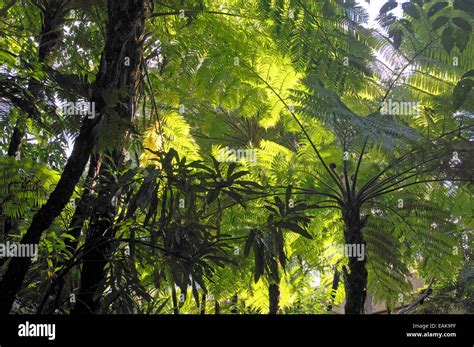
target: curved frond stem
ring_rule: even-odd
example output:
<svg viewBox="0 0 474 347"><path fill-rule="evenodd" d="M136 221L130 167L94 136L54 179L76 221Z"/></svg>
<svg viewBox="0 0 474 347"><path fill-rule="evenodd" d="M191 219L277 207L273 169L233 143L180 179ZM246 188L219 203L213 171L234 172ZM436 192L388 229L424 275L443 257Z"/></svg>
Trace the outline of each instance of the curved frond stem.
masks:
<svg viewBox="0 0 474 347"><path fill-rule="evenodd" d="M354 177L352 183L352 189L351 189L354 195L354 198L356 198L356 185L360 167L365 151L366 146L368 141L368 137L366 137L366 138L363 145L360 156L359 155L358 161L356 167L356 169L354 173Z"/></svg>
<svg viewBox="0 0 474 347"><path fill-rule="evenodd" d="M379 192L379 193L369 196L362 201L362 203L363 203L375 197L389 193L395 191L411 186L420 184L424 183L435 182L472 182L472 180L466 179L455 179L446 178L442 179L439 179L423 180L409 183L395 188Z"/></svg>
<svg viewBox="0 0 474 347"><path fill-rule="evenodd" d="M382 103L387 99L396 83L400 78L404 72L409 66L413 64L413 63L424 51L430 47L434 40L433 37L422 49L414 54L412 58L408 60L406 64L402 67L397 75L391 82L384 96L381 101L378 111L380 111L382 107Z"/></svg>
<svg viewBox="0 0 474 347"><path fill-rule="evenodd" d="M403 178L397 182L385 187L383 186L387 184L401 176L408 174L413 170L423 165L432 161L438 160L446 155L451 155L451 153L447 153L442 155L429 159L415 165L404 171L400 173L394 174L386 178L377 184L361 193L360 196L362 197L370 195L378 190L379 191L390 187L400 183L412 177L426 173L432 171L439 169L435 167L429 169L414 173L408 176Z"/></svg>
<svg viewBox="0 0 474 347"><path fill-rule="evenodd" d="M148 71L146 64L142 61L142 66L144 70L146 78L148 85L148 90L151 97L153 108L152 112L156 122L158 125L158 129L156 129L156 124L155 126L155 130L160 133L159 134L161 138L161 140L160 147L163 152L164 150L164 143L165 143L163 135L164 133L162 123L158 115L158 109L155 97L155 95L153 92L153 87L149 76Z"/></svg>
<svg viewBox="0 0 474 347"><path fill-rule="evenodd" d="M342 63L339 59L337 52L338 52L328 35L319 22L314 14L310 11L308 9L301 1L302 0L297 0L298 4L303 8L304 12L308 14L313 20L317 27L322 33L325 39L326 40L333 51L335 55L336 60L340 63L342 64Z"/></svg>
<svg viewBox="0 0 474 347"><path fill-rule="evenodd" d="M426 145L426 143L423 143L411 149L397 158L391 163L384 168L377 174L366 182L360 189L359 194L361 194L368 189L371 184L396 165L402 162L407 159L409 155L415 152L419 149ZM469 125L467 126L459 127L455 129L442 134L436 139L440 139L442 138L460 131L468 129L474 126L474 125Z"/></svg>
<svg viewBox="0 0 474 347"><path fill-rule="evenodd" d="M395 186L413 177L436 170L436 168L433 168L419 172L417 172L399 180L394 183L384 186L384 184L389 183L389 181L383 182L385 183L380 183L372 188L372 189L367 190L365 193L360 196L361 200L363 200L367 197L371 195L375 194L384 190ZM395 178L397 177L392 177Z"/></svg>
<svg viewBox="0 0 474 347"><path fill-rule="evenodd" d="M338 196L331 194L318 191L310 189L293 187L295 188L292 189L296 189L310 193L312 195L320 195L328 197L330 197L332 202L336 202L340 204L344 203L343 202L342 199Z"/></svg>
<svg viewBox="0 0 474 347"><path fill-rule="evenodd" d="M250 198L243 200L244 203L261 199L274 196L283 196L287 193L286 192L283 192L279 193L270 193ZM241 204L237 202L234 202L222 207L221 210L215 211L203 216L203 218L207 218L216 214L228 208L230 208ZM303 195L315 195L314 193L310 191L305 191L307 192L296 192L292 194ZM332 206L335 208L340 208L340 206Z"/></svg>
<svg viewBox="0 0 474 347"><path fill-rule="evenodd" d="M301 172L309 175L315 179L320 182L329 189L335 193L337 197L342 198L342 197L339 192L332 187L326 182L312 173L305 170L303 170L297 169L296 172Z"/></svg>
<svg viewBox="0 0 474 347"><path fill-rule="evenodd" d="M311 146L315 152L319 160L341 191L343 194L344 189L340 180L330 169L322 157L320 153L304 127L301 122L286 102L276 90L264 79L255 71L249 66L245 64L242 64L269 88L276 97L282 102L285 107L295 120L305 136L310 143Z"/></svg>
<svg viewBox="0 0 474 347"><path fill-rule="evenodd" d="M343 177L345 185L345 191L347 195L348 200L351 201L352 199L351 188L349 182L347 166L347 160L344 160L344 156L346 149L346 138L344 138L343 145Z"/></svg>

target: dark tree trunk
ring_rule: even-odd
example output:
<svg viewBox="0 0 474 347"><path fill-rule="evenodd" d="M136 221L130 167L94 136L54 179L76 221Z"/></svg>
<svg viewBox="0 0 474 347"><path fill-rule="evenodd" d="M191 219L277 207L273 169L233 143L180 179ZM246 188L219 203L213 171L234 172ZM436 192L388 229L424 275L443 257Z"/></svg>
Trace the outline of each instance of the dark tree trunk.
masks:
<svg viewBox="0 0 474 347"><path fill-rule="evenodd" d="M366 260L365 253L362 259L358 259L358 257L353 254L348 257L349 273L345 267L343 269L346 295L345 312L347 314L363 314L366 295L366 290L368 278L368 273L366 267ZM343 216L345 224L345 228L344 233L346 245L356 246L359 245L363 245L365 250L365 243L362 232L367 220L367 217L361 217L359 207L350 207L343 210Z"/></svg>
<svg viewBox="0 0 474 347"><path fill-rule="evenodd" d="M174 285L173 283L171 288L172 292L172 296L173 312L176 315L180 314L179 313L179 309L177 299L177 295L176 290Z"/></svg>
<svg viewBox="0 0 474 347"><path fill-rule="evenodd" d="M23 137L25 136L25 132L20 129L18 121L14 128L10 141L7 153L8 157L15 157L20 148L22 141ZM4 217L4 227L3 234L6 236L14 232L17 228L17 221L15 222L11 217ZM0 260L0 267L8 259L4 258ZM0 216L2 213L0 210Z"/></svg>
<svg viewBox="0 0 474 347"><path fill-rule="evenodd" d="M92 154L90 158L86 187L75 209L75 211L71 219L69 226L69 234L75 238L73 240L69 238L65 240L66 247L72 252L75 252L84 223L90 217L92 195L93 195L101 165L102 160L100 155L96 154Z"/></svg>
<svg viewBox="0 0 474 347"><path fill-rule="evenodd" d="M56 186L45 205L43 205L33 218L31 224L20 243L25 244L38 244L44 230L50 227L53 221L61 212L69 201L75 187L83 172L97 139L99 129L106 110L118 113L123 112L123 107L120 103L112 105L105 99L110 90L121 91L137 80L139 62L134 60L135 55L127 54L136 52L121 48L139 45L130 37L130 33L136 33L138 23L144 23L144 13L135 9L143 9L143 0L131 0L127 1L117 0L110 0L108 4L109 19L104 51L93 91L92 101L96 103L96 108L101 116L91 119L86 117L83 121L79 135L76 139L72 153ZM16 295L20 288L31 263L31 259L26 257L11 258L7 269L0 283L0 314L7 314L10 310ZM130 58L130 65L125 69L125 56ZM129 98L123 101L129 106ZM139 42L140 49L143 42Z"/></svg>
<svg viewBox="0 0 474 347"><path fill-rule="evenodd" d="M48 200L33 217L31 224L21 241L22 244L38 244L44 230L50 227L53 221L61 212L67 204L82 173L86 164L95 141L95 136L98 125L98 121L86 119L82 125L80 133L75 142L73 151L55 188ZM27 257L11 258L7 271L0 282L0 314L4 314L9 313L11 306L28 270L31 263L31 259Z"/></svg>
<svg viewBox="0 0 474 347"><path fill-rule="evenodd" d="M100 119L91 120L86 118L83 123L80 133L76 140L72 153L54 190L51 194L48 200L33 217L31 224L26 233L21 241L22 244L38 244L44 230L50 227L53 221L61 212L69 201L75 187L83 172L95 142ZM0 313L8 313L31 263L31 259L26 257L11 258L6 272L0 283ZM99 110L105 109L105 105L101 101Z"/></svg>
<svg viewBox="0 0 474 347"><path fill-rule="evenodd" d="M278 314L279 309L279 305L280 289L278 284L269 284L269 314Z"/></svg>
<svg viewBox="0 0 474 347"><path fill-rule="evenodd" d="M60 0L51 0L45 1L46 7L45 5L46 11L42 13L43 19L41 32L39 36L39 48L38 55L40 61L48 63L57 44L60 40L62 35L62 28L65 21L65 17L68 11L69 11L67 2Z"/></svg>
<svg viewBox="0 0 474 347"><path fill-rule="evenodd" d="M125 124L114 141L119 140L118 147L113 145L111 157L115 166L119 166L123 158L123 146L127 137L127 126L132 122L136 107L138 86L140 79L146 12L149 7L148 0L130 0L126 1L109 1L108 7L109 17L107 32L112 39L107 41L105 51L108 70L113 69L117 74L118 87L123 87L127 92L117 104L116 113L121 123ZM112 249L111 244L115 236L114 220L117 208L112 202L116 194L117 187L109 175L112 165L103 162L99 176L101 181L98 190L98 202L92 216L89 230L84 249L85 253L83 266L81 272L81 279L77 302L71 314L90 314L96 312L100 301L99 285L106 275L106 267ZM107 53L114 57L118 55L119 59L107 59ZM125 41L117 42L117 38L125 39Z"/></svg>
<svg viewBox="0 0 474 347"><path fill-rule="evenodd" d="M19 151L22 140L25 134L22 130L20 130L18 123L16 124L14 128L10 141L7 153L8 156L13 157L15 156L18 151Z"/></svg>
<svg viewBox="0 0 474 347"><path fill-rule="evenodd" d="M101 156L97 154L91 154L89 163L89 167L87 177L86 187L83 192L81 198L77 204L69 225L69 234L75 238L73 239L68 238L65 240L65 244L74 257L78 245L81 232L84 223L90 216L92 197L98 176L102 160ZM63 287L66 277L62 276L56 283L53 279L51 284L51 288L46 292L38 309L38 313L43 313L43 309L45 313L51 313L59 307ZM53 303L44 309L44 307L47 303L51 292L55 299ZM57 267L62 267L66 262L64 261L54 265Z"/></svg>
<svg viewBox="0 0 474 347"><path fill-rule="evenodd" d="M278 314L279 310L280 292L280 278L278 270L278 264L276 260L272 258L271 263L270 283L269 288L269 314Z"/></svg>
<svg viewBox="0 0 474 347"><path fill-rule="evenodd" d="M220 314L220 305L218 301L216 299L215 301L215 306L214 304L215 308L215 314L218 315Z"/></svg>
<svg viewBox="0 0 474 347"><path fill-rule="evenodd" d="M205 293L202 294L201 305L200 314L203 315L207 314L206 313L206 307L207 297Z"/></svg>
<svg viewBox="0 0 474 347"><path fill-rule="evenodd" d="M330 302L327 307L327 312L331 311L333 307L336 294L339 285L340 277L340 273L336 267L335 269L334 276L333 278L331 294L330 298Z"/></svg>
<svg viewBox="0 0 474 347"><path fill-rule="evenodd" d="M99 287L101 281L105 276L105 268L108 261L109 253L113 245L110 241L114 239L115 233L113 222L117 208L110 203L114 195L115 191L101 191L96 203L98 207L95 211L91 219L91 225L85 242L83 264L81 272L81 278L79 291L76 304L71 314L82 314L95 313L99 305L99 293L95 295Z"/></svg>

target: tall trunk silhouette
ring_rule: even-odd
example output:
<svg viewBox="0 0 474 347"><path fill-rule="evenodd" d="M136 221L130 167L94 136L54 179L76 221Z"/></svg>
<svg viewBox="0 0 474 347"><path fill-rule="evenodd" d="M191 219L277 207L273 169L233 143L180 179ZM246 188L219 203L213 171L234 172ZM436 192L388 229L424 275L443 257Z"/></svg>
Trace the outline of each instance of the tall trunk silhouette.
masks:
<svg viewBox="0 0 474 347"><path fill-rule="evenodd" d="M109 50L113 53L122 55L126 64L121 61L111 66L125 82L126 93L121 93L117 111L117 120L123 125L113 140L119 142L112 146L110 161L103 161L99 176L99 182L97 202L93 211L84 249L85 254L81 274L81 279L77 302L71 314L87 314L96 312L99 305L100 294L97 290L106 273L105 268L107 264L112 245L109 241L113 240L115 236L114 220L117 208L113 201L116 196L117 185L111 179L111 168L119 166L123 159L123 147L127 138L127 130L133 119L136 107L138 88L140 80L140 68L142 61L143 42L145 34L145 19L147 10L150 6L148 0L130 0L121 3L109 2L109 22L107 31L117 37L127 38L122 44L118 45L113 42L106 49L106 55Z"/></svg>
<svg viewBox="0 0 474 347"><path fill-rule="evenodd" d="M368 273L366 267L366 258L365 256L360 259L353 254L348 257L349 272L343 267L346 296L345 311L346 314L363 314L366 295L366 290L368 278ZM366 243L363 237L362 231L367 221L367 217L361 217L359 207L348 205L343 210L343 217L345 225L344 234L346 245L354 247L358 245L364 245L364 252Z"/></svg>
<svg viewBox="0 0 474 347"><path fill-rule="evenodd" d="M113 104L109 101L111 92L119 93L124 90L130 91L130 86L135 84L138 75L139 63L135 58L135 50L129 48L137 46L141 49L142 43L135 41L137 37L141 37L141 33L137 32L144 23L144 0L108 0L108 27L106 35L104 51L101 58L101 63L93 89L91 102L95 102L99 116L94 118L84 118L79 134L76 139L72 153L54 190L46 202L34 216L30 226L21 241L22 244L38 244L44 230L50 227L53 221L61 212L69 201L76 186L83 172L97 139L101 123L104 117L110 114L123 113L131 102L130 93ZM20 289L31 262L29 257L17 257L10 260L8 267L0 283L0 314L9 313L17 293Z"/></svg>

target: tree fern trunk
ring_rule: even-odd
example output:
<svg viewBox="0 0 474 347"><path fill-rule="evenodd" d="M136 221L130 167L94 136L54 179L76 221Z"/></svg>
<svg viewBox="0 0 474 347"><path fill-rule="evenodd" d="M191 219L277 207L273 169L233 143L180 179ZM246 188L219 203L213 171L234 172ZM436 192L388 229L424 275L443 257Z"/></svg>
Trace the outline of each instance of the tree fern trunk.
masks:
<svg viewBox="0 0 474 347"><path fill-rule="evenodd" d="M366 290L368 278L368 273L366 267L366 258L364 254L363 259L358 259L358 257L353 254L348 257L349 273L345 267L343 268L344 274L346 296L345 311L346 314L363 314L366 295ZM361 218L359 209L357 206L344 209L343 216L345 224L345 228L344 233L346 245L364 245L364 251L365 253L365 242L363 238L362 230L366 223L366 217Z"/></svg>

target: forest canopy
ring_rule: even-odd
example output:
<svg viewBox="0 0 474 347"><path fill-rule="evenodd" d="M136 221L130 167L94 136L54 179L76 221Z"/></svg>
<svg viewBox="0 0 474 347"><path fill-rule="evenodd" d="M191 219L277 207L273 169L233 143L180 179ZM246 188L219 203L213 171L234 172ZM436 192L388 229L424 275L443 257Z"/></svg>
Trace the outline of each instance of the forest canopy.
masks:
<svg viewBox="0 0 474 347"><path fill-rule="evenodd" d="M473 215L474 63L474 1L466 0L355 1L341 0L0 0L0 262L0 313L79 314L255 314L474 313Z"/></svg>

